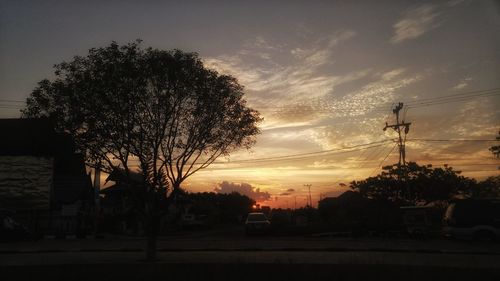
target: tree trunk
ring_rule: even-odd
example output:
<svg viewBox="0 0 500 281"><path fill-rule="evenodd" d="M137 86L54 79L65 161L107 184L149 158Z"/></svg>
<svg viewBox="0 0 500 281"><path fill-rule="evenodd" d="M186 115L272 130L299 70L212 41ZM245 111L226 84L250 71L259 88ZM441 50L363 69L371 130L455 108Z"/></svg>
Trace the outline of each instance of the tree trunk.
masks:
<svg viewBox="0 0 500 281"><path fill-rule="evenodd" d="M172 185L172 193L174 201L175 203L176 198L178 195L180 188L180 183L176 182Z"/></svg>
<svg viewBox="0 0 500 281"><path fill-rule="evenodd" d="M157 260L157 240L159 224L159 217L157 214L153 214L150 218L148 226L147 240L146 251L146 261L151 262L153 262Z"/></svg>
<svg viewBox="0 0 500 281"><path fill-rule="evenodd" d="M146 252L146 261L151 262L152 262L156 261L157 257L156 255L157 251L156 247L157 241L157 236L154 234L150 232L148 235L147 239Z"/></svg>

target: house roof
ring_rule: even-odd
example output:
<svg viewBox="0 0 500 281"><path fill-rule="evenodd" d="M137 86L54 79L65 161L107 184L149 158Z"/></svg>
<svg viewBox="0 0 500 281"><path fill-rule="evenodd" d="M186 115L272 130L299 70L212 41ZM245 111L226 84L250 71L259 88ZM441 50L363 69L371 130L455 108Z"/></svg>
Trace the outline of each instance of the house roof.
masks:
<svg viewBox="0 0 500 281"><path fill-rule="evenodd" d="M56 154L61 154L72 153L74 150L73 141L69 135L56 132L49 119L45 118L37 119L0 119L0 131L2 136L0 139L0 155L9 156L29 155L46 156L52 156Z"/></svg>
<svg viewBox="0 0 500 281"><path fill-rule="evenodd" d="M100 190L100 193L103 194L107 195L113 193L118 193L125 192L128 190L126 186L122 185L116 184Z"/></svg>
<svg viewBox="0 0 500 281"><path fill-rule="evenodd" d="M113 181L117 183L124 183L128 182L132 184L142 184L143 182L143 178L140 172L129 171L129 175L127 177L125 170L118 168L112 171L106 179L106 182L111 181Z"/></svg>
<svg viewBox="0 0 500 281"><path fill-rule="evenodd" d="M141 174L137 172L130 171L128 177L124 170L119 168L113 170L109 175L106 180L106 182L111 181L115 182L115 184L104 189L99 192L102 194L108 195L115 194L113 195L119 194L123 194L140 191L143 187L142 182L143 184L143 179Z"/></svg>

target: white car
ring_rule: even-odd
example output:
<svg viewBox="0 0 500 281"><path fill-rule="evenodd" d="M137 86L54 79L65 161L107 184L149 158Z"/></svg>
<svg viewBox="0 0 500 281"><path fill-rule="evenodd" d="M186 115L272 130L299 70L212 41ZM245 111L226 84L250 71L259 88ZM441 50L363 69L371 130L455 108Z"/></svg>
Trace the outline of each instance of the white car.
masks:
<svg viewBox="0 0 500 281"><path fill-rule="evenodd" d="M270 229L271 223L264 213L257 212L253 212L248 214L245 224L245 228L246 234L265 233L269 231Z"/></svg>

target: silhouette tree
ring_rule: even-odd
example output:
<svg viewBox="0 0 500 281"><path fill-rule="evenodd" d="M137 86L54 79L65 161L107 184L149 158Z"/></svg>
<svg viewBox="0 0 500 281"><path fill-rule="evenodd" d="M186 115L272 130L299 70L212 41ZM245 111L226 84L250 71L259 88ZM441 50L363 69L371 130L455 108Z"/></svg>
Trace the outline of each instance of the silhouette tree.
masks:
<svg viewBox="0 0 500 281"><path fill-rule="evenodd" d="M351 182L350 186L354 191L358 191L364 196L368 198L379 199L386 199L395 202L399 202L404 201L409 204L426 203L434 201L447 200L451 198L455 195L462 194L468 196L476 184L475 180L460 175L460 171L455 171L452 167L434 168L430 165L421 166L414 162L410 162L406 166L407 179L400 180L397 176L401 174L397 165L386 166L380 174L374 177L370 177L364 180Z"/></svg>
<svg viewBox="0 0 500 281"><path fill-rule="evenodd" d="M255 201L247 196L234 192L226 194L227 193L202 192L204 193L188 193L187 198L191 203L190 211L195 214L212 216L217 218L220 222L227 223L240 223L239 218L240 219L251 211Z"/></svg>
<svg viewBox="0 0 500 281"><path fill-rule="evenodd" d="M351 230L355 232L370 230L383 232L391 229L397 228L399 221L399 206L394 202L381 198L373 199L369 199L357 192L349 190L334 198L325 198L318 202L318 211L322 219L338 230Z"/></svg>
<svg viewBox="0 0 500 281"><path fill-rule="evenodd" d="M482 181L478 183L477 187L473 190L472 196L476 197L491 198L500 198L500 175L498 176L493 176L489 177Z"/></svg>
<svg viewBox="0 0 500 281"><path fill-rule="evenodd" d="M498 146L493 146L488 149L498 158L500 158L500 145L496 145ZM496 137L497 140L500 141L500 133L499 131L499 136ZM500 169L500 166L497 168Z"/></svg>
<svg viewBox="0 0 500 281"><path fill-rule="evenodd" d="M498 144L497 146L493 146L489 149L497 158L500 157L500 147ZM497 140L500 141L500 133L499 131L499 136L496 137Z"/></svg>
<svg viewBox="0 0 500 281"><path fill-rule="evenodd" d="M77 56L71 61L55 65L55 80L42 80L27 99L27 106L22 112L24 117L50 117L59 130L69 132L74 138L77 146L86 156L88 165L110 172L122 168L126 176L130 176L130 171L140 169L143 177L144 211L149 233L148 259L154 259L154 246L159 216L160 201L164 199L169 189L175 195L186 178L209 165L220 156L227 155L234 150L243 147L248 148L255 143L255 137L259 132L257 124L261 119L258 112L246 106L246 102L243 98L243 88L234 78L206 68L196 53L186 53L179 50L164 51L150 48L142 49L139 41L120 46L115 41L105 47L90 49L87 57Z"/></svg>

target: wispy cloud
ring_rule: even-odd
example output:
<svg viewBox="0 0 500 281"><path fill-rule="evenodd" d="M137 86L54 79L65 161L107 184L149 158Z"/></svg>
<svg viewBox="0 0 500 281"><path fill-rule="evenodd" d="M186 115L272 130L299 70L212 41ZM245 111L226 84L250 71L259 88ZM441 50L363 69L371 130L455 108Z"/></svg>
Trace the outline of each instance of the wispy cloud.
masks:
<svg viewBox="0 0 500 281"><path fill-rule="evenodd" d="M460 82L451 88L454 90L461 90L467 87L472 80L472 78L471 77L467 77L459 81Z"/></svg>
<svg viewBox="0 0 500 281"><path fill-rule="evenodd" d="M254 43L245 43L244 51L237 54L204 59L206 64L222 72L231 74L238 77L247 90L250 105L261 111L265 120L261 127L264 133L259 139L259 151L265 151L264 146L275 145L275 141L308 147L327 149L338 148L373 141L374 134L378 139L385 138L379 126L384 122L384 115L366 116L366 114L383 110L390 113L390 105L396 98L399 90L421 80L424 76L410 72L405 68L401 67L379 71L369 68L360 69L344 73L333 73L324 69L333 63L337 47L356 36L356 32L349 30L340 30L329 36L316 39L299 47L285 47L278 44L272 44L265 39L258 37ZM282 65L273 61L274 56L268 61L259 64L253 58L249 58L250 49L260 45L251 51L256 53L267 51L274 55L290 55L286 65ZM358 85L346 91L336 92L337 87L353 82Z"/></svg>
<svg viewBox="0 0 500 281"><path fill-rule="evenodd" d="M284 47L278 44L272 45L268 41L261 37L257 37L254 43L245 43L242 51L235 55L210 58L205 59L206 65L219 71L231 74L239 78L249 91L260 92L265 91L268 98L271 93L274 96L286 96L288 99L293 98L299 98L298 94L306 94L320 96L332 90L333 87L343 80L342 77L327 75L318 75L317 70L323 65L332 63L332 55L336 46L345 41L355 36L355 32L349 30L335 32L333 35L321 38L312 43L309 47L292 48L288 51L292 56L292 61L288 60L286 66L281 65L273 61L272 57L266 52L266 61L255 61L252 56L259 53L261 58L264 51L275 51L280 50ZM249 50L249 46L256 47L256 49Z"/></svg>
<svg viewBox="0 0 500 281"><path fill-rule="evenodd" d="M404 75L406 70L402 67L379 74L375 74L376 80L362 87L358 90L350 93L340 99L332 101L329 105L333 108L338 108L343 110L339 112L339 116L358 116L363 115L373 110L380 110L382 106L387 107L390 103L394 101L395 97L397 91L414 83L422 79L424 77L419 74L408 74Z"/></svg>
<svg viewBox="0 0 500 281"><path fill-rule="evenodd" d="M420 163L431 163L437 165L441 165L448 164L459 169L467 169L466 176L473 176L481 178L491 174L486 166L482 167L482 171L473 171L478 167L473 165L479 163L486 165L493 162L493 156L488 149L491 144L482 142L474 142L452 141L454 139L493 139L498 130L498 122L500 115L494 109L496 104L494 97L485 97L462 104L449 105L453 106L455 113L446 118L440 118L434 115L428 116L419 116L418 120L414 123L414 129L412 133L412 137L451 139L450 141L442 142L415 142L411 141L407 143L407 157ZM492 168L496 168L493 164Z"/></svg>
<svg viewBox="0 0 500 281"><path fill-rule="evenodd" d="M458 137L489 137L498 130L498 122L500 115L495 109L494 97L484 97L484 98L471 101L464 104L455 116L450 120L452 125L450 127L447 131L451 134L453 134Z"/></svg>
<svg viewBox="0 0 500 281"><path fill-rule="evenodd" d="M465 0L451 0L447 2L446 5L450 7L453 7L461 4L465 2Z"/></svg>
<svg viewBox="0 0 500 281"><path fill-rule="evenodd" d="M404 13L403 17L397 22L393 26L395 33L391 39L391 43L400 43L407 40L415 39L421 36L430 30L440 25L435 21L440 14L440 13L436 11L436 6L429 4L425 4L412 9L411 9Z"/></svg>
<svg viewBox="0 0 500 281"><path fill-rule="evenodd" d="M339 30L328 36L319 38L299 47L285 47L284 45L270 42L264 38L259 36L252 42L246 42L241 50L236 54L204 59L206 65L221 72L230 74L238 78L246 88L250 105L266 114L263 126L275 128L278 123L283 124L283 120L289 123L311 124L312 120L321 119L320 108L322 102L327 96L332 95L337 86L363 78L370 74L370 69L361 69L340 75L322 71L324 67L334 64L334 55L336 47L355 37L357 32L350 30ZM276 56L281 56L287 62L277 63Z"/></svg>

